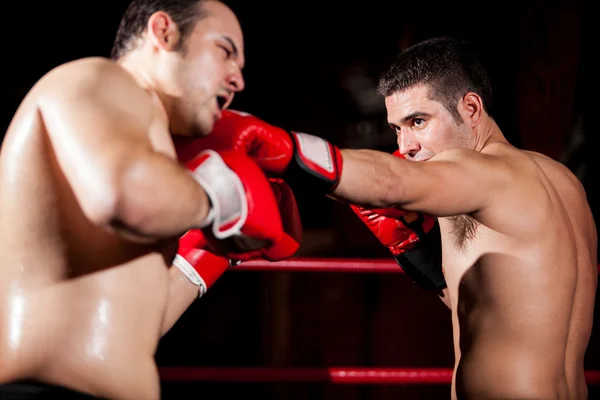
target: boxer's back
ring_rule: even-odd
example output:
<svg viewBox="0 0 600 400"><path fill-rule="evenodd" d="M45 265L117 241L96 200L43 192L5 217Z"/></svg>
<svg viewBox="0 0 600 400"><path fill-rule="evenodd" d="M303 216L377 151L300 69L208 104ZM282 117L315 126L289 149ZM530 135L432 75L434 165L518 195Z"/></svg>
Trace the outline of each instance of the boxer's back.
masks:
<svg viewBox="0 0 600 400"><path fill-rule="evenodd" d="M525 152L534 159L549 180L549 193L554 191L560 202L555 204L556 212L565 212L568 219L566 228L571 230L564 233L564 239L554 250L554 254L562 253L569 254L571 262L562 266L570 277L570 281L565 282L567 287L571 284L572 291L568 293L558 288L557 296L571 301L570 306L566 311L570 317L568 321L568 328L564 351L564 370L569 399L587 399L587 389L584 376L584 356L590 339L593 320L595 297L598 279L597 250L597 232L594 219L583 187L574 175L563 165L539 153ZM550 291L547 295L547 302L560 301Z"/></svg>
<svg viewBox="0 0 600 400"><path fill-rule="evenodd" d="M476 216L477 222L463 247L449 246L444 251L444 262L451 295L454 299L455 344L457 351L456 394L458 398L483 396L482 391L504 398L556 398L585 399L587 394L584 376L583 360L591 332L597 276L596 232L592 215L581 185L567 168L548 158L536 153L522 152L500 145L489 152L505 159L516 172L509 188L500 188L491 196L490 205ZM444 222L443 231L449 232L461 224Z"/></svg>
<svg viewBox="0 0 600 400"><path fill-rule="evenodd" d="M56 91L60 91L72 83L66 77L113 68L105 65L108 60L78 60L53 78L43 78L30 92L15 115L4 140L0 160L0 320L0 383L20 379L36 379L112 398L156 398L159 394L157 373L153 358L157 343L168 290L167 267L174 252L170 242L159 246L130 243L105 229L92 224L82 211L55 153L49 135L43 103ZM127 91L119 92L119 86L105 72L106 85L115 84L115 96L128 96ZM87 168L83 156L79 168Z"/></svg>

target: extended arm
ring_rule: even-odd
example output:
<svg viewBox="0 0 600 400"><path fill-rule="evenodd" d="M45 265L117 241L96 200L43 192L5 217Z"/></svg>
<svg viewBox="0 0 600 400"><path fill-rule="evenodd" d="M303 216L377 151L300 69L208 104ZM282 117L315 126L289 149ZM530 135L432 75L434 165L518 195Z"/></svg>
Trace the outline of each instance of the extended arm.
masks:
<svg viewBox="0 0 600 400"><path fill-rule="evenodd" d="M294 188L319 194L326 194L346 202L373 208L397 207L409 211L419 211L440 217L475 212L483 208L507 187L513 185L519 169L510 165L499 157L468 150L448 150L424 162L413 162L380 151L368 150L339 149L334 145L323 139L306 133L287 131L269 124L249 114L232 111L227 111L215 126L215 131L222 135L228 135L233 148L240 149L249 154L268 172L282 177Z"/></svg>
<svg viewBox="0 0 600 400"><path fill-rule="evenodd" d="M413 162L374 150L353 150L345 149L341 151L343 159L343 167L340 181L331 196L347 202L374 207L395 207L411 211L419 211L440 217L477 212L489 204L495 194L511 184L512 172L507 165L496 157L467 150L448 150L425 162Z"/></svg>

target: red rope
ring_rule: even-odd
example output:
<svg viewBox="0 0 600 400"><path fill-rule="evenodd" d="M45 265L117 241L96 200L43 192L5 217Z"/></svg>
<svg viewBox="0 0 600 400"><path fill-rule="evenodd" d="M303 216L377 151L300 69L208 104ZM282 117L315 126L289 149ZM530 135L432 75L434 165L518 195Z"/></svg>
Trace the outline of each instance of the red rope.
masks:
<svg viewBox="0 0 600 400"><path fill-rule="evenodd" d="M294 272L329 272L360 273L402 273L403 271L393 259L371 259L349 258L305 258L299 257L286 260L274 262L270 262L262 260L257 260L244 262L230 270L243 271L271 271Z"/></svg>
<svg viewBox="0 0 600 400"><path fill-rule="evenodd" d="M161 367L160 372L161 380L175 382L205 381L222 382L245 382L264 383L287 382L326 382L344 384L451 384L452 370L444 368L359 368L343 367L321 368L281 368L245 367ZM585 371L586 381L591 385L600 384L600 370Z"/></svg>
<svg viewBox="0 0 600 400"><path fill-rule="evenodd" d="M261 260L248 261L232 268L232 270L249 271L263 271L267 270L272 271L295 272L333 272L388 273L402 273L403 271L393 259L370 259L348 258L294 258L286 260L273 262Z"/></svg>

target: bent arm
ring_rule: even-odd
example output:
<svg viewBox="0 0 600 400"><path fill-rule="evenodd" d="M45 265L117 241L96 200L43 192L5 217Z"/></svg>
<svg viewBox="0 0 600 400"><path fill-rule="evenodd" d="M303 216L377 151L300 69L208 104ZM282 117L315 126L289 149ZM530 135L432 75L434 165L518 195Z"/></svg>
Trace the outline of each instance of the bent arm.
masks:
<svg viewBox="0 0 600 400"><path fill-rule="evenodd" d="M496 157L467 150L448 150L425 162L408 161L383 152L372 150L359 150L343 149L342 153L343 159L343 168L340 183L331 196L340 200L369 207L395 207L410 211L418 211L440 217L471 213L482 209L489 203L494 194L510 184L511 174L505 164Z"/></svg>
<svg viewBox="0 0 600 400"><path fill-rule="evenodd" d="M39 109L47 130L57 160L83 212L93 223L122 233L128 237L143 241L156 240L177 235L202 221L208 213L208 199L202 187L175 160L153 148L150 138L150 130L156 126L156 108L150 95L141 89L128 74L114 66L93 66L86 70L57 70L45 85L55 85L45 92L50 93L40 100Z"/></svg>

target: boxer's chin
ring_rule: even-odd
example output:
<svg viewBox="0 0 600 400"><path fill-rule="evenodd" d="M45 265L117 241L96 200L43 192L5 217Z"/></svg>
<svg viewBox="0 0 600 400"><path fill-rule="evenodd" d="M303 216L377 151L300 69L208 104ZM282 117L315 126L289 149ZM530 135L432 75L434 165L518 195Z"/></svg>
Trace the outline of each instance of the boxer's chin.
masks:
<svg viewBox="0 0 600 400"><path fill-rule="evenodd" d="M422 162L426 161L433 157L435 155L433 152L429 151L422 151L424 152L420 152L415 156L411 159L411 161Z"/></svg>
<svg viewBox="0 0 600 400"><path fill-rule="evenodd" d="M200 126L193 132L193 136L199 136L204 137L210 135L212 131L214 124L212 121Z"/></svg>
<svg viewBox="0 0 600 400"><path fill-rule="evenodd" d="M212 132L214 125L218 118L215 118L215 115L211 113L206 113L202 115L199 115L196 122L192 128L190 134L193 136L208 136Z"/></svg>

